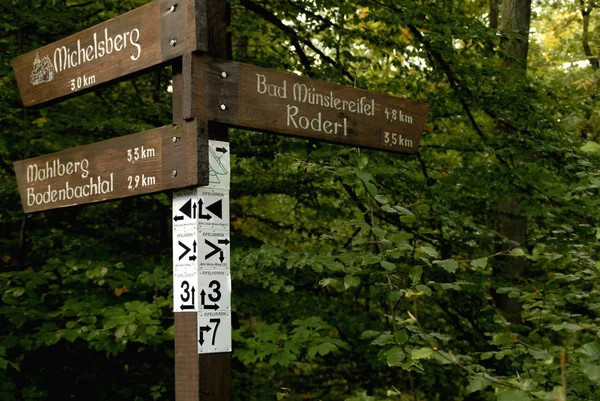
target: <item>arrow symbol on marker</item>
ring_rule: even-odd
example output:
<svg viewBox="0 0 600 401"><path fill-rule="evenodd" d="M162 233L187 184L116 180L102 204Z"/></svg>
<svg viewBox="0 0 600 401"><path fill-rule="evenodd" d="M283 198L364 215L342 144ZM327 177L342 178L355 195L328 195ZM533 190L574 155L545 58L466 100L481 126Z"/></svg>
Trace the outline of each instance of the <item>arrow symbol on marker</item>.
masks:
<svg viewBox="0 0 600 401"><path fill-rule="evenodd" d="M193 205L193 217L191 218L195 219L196 217L196 212L197 206L195 202Z"/></svg>
<svg viewBox="0 0 600 401"><path fill-rule="evenodd" d="M223 153L227 153L227 149L224 147L218 147L217 146L216 151Z"/></svg>
<svg viewBox="0 0 600 401"><path fill-rule="evenodd" d="M219 239L218 242L219 244L223 244L227 245L231 242L227 239Z"/></svg>
<svg viewBox="0 0 600 401"><path fill-rule="evenodd" d="M206 215L202 214L202 211L203 203L202 199L199 199L198 204L199 208L200 208L199 212L198 219L201 219L209 221L211 218L211 216L207 214Z"/></svg>
<svg viewBox="0 0 600 401"><path fill-rule="evenodd" d="M191 300L192 304L190 305L183 305L182 303L181 308L183 310L190 310L194 309L195 301L195 287L192 287L191 292Z"/></svg>
<svg viewBox="0 0 600 401"><path fill-rule="evenodd" d="M222 205L222 201L220 198L219 200L215 202L211 205L206 207L207 210L212 213L220 219L222 219L222 212L223 208Z"/></svg>
<svg viewBox="0 0 600 401"><path fill-rule="evenodd" d="M178 215L174 217L174 221L180 221L184 219L184 216L180 216Z"/></svg>
<svg viewBox="0 0 600 401"><path fill-rule="evenodd" d="M197 244L196 240L194 240L193 245L193 253L196 254L197 250Z"/></svg>
<svg viewBox="0 0 600 401"><path fill-rule="evenodd" d="M193 255L189 257L190 262L191 261L195 261L197 258L197 256L195 255Z"/></svg>
<svg viewBox="0 0 600 401"><path fill-rule="evenodd" d="M185 215L191 218L191 212L192 200L190 199L178 210L180 211Z"/></svg>
<svg viewBox="0 0 600 401"><path fill-rule="evenodd" d="M222 256L222 252L221 248L214 244L210 241L207 239L205 239L205 243L214 249L209 254L205 255L205 260L209 259L209 258L218 253L221 252L221 256Z"/></svg>
<svg viewBox="0 0 600 401"><path fill-rule="evenodd" d="M210 326L200 326L199 329L200 329L199 338L200 336L199 341L200 345L203 345L204 341L204 332L208 332L212 329L211 328Z"/></svg>
<svg viewBox="0 0 600 401"><path fill-rule="evenodd" d="M204 290L202 290L201 294L200 292L201 298L201 304L204 309L208 309L217 310L219 309L219 305L218 304L208 305L205 304L205 298L206 294Z"/></svg>
<svg viewBox="0 0 600 401"><path fill-rule="evenodd" d="M179 240L179 245L184 248L184 253L179 256L179 260L183 259L183 257L184 257L190 252L191 248L187 247L185 244L180 241Z"/></svg>

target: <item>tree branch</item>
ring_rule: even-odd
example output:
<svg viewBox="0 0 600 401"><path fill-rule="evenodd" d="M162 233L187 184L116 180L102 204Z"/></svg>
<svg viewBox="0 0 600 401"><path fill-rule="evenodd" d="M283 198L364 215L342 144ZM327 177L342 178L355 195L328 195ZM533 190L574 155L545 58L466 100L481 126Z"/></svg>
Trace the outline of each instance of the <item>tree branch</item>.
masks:
<svg viewBox="0 0 600 401"><path fill-rule="evenodd" d="M249 0L240 0L240 3L248 10L260 16L280 29L288 35L301 60L302 63L307 70L309 76L312 69L311 65L306 54L302 48L301 44L303 44L319 55L322 59L335 67L342 72L343 75L353 82L354 82L354 77L337 62L328 56L319 49L309 40L301 38L298 32L293 28L284 24L277 16L265 8Z"/></svg>

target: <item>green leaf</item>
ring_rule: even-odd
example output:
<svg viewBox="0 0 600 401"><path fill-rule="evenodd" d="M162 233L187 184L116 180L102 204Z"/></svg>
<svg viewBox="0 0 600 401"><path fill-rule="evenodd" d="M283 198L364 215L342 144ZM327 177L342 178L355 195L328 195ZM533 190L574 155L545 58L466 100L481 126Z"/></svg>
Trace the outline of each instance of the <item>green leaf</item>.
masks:
<svg viewBox="0 0 600 401"><path fill-rule="evenodd" d="M450 273L455 273L458 268L458 263L456 260L452 259L448 259L444 260L440 260L442 261L437 260L432 263L440 265L444 270L445 270Z"/></svg>
<svg viewBox="0 0 600 401"><path fill-rule="evenodd" d="M589 141L579 149L582 150L580 151L591 153L600 153L600 144L597 143L593 141Z"/></svg>
<svg viewBox="0 0 600 401"><path fill-rule="evenodd" d="M406 356L401 347L395 347L385 352L386 360L388 366L400 366L402 361L406 358Z"/></svg>
<svg viewBox="0 0 600 401"><path fill-rule="evenodd" d="M413 216L414 216L414 213L408 209L398 205L394 206L394 208L401 213L406 215Z"/></svg>
<svg viewBox="0 0 600 401"><path fill-rule="evenodd" d="M371 344L373 345L377 345L381 346L385 345L394 344L394 338L392 334L388 333L383 333L385 334L382 334L374 340L373 340Z"/></svg>
<svg viewBox="0 0 600 401"><path fill-rule="evenodd" d="M372 227L371 231L373 232L373 233L379 240L384 239L387 233L387 231L383 229L376 227Z"/></svg>
<svg viewBox="0 0 600 401"><path fill-rule="evenodd" d="M580 355L579 360L582 362L586 362L588 363L600 361L600 342L594 341L584 345L575 352Z"/></svg>
<svg viewBox="0 0 600 401"><path fill-rule="evenodd" d="M338 351L338 347L334 344L329 342L324 342L320 344L309 348L307 354L312 358L318 354L322 356L324 356L332 352Z"/></svg>
<svg viewBox="0 0 600 401"><path fill-rule="evenodd" d="M461 289L460 285L453 283L442 283L440 284L443 290L451 290L460 291L463 289Z"/></svg>
<svg viewBox="0 0 600 401"><path fill-rule="evenodd" d="M491 384L489 380L483 379L485 378L475 377L477 378L472 378L469 380L469 384L467 388L467 392L468 394L485 389L487 387Z"/></svg>
<svg viewBox="0 0 600 401"><path fill-rule="evenodd" d="M489 342L494 345L497 345L502 346L509 345L516 341L516 335L515 335L511 333L498 333L494 334L493 339L493 340Z"/></svg>
<svg viewBox="0 0 600 401"><path fill-rule="evenodd" d="M411 358L414 359L418 360L423 359L429 359L434 353L433 349L428 347L423 347L419 349L413 349L411 352Z"/></svg>
<svg viewBox="0 0 600 401"><path fill-rule="evenodd" d="M18 297L22 296L25 292L25 288L23 287L17 287L12 289L7 291L7 292L11 291L12 292L12 296L17 297Z"/></svg>
<svg viewBox="0 0 600 401"><path fill-rule="evenodd" d="M423 268L420 266L414 266L410 268L409 272L409 276L411 280L413 285L419 283L423 272Z"/></svg>
<svg viewBox="0 0 600 401"><path fill-rule="evenodd" d="M361 334L361 338L372 338L381 334L379 331L371 330L366 330Z"/></svg>
<svg viewBox="0 0 600 401"><path fill-rule="evenodd" d="M560 323L562 324L552 324L548 326L550 328L555 331L560 331L565 330L571 332L575 332L583 330L583 328L579 325L571 323L565 322Z"/></svg>
<svg viewBox="0 0 600 401"><path fill-rule="evenodd" d="M331 278L324 278L326 279L321 279L318 284L324 287L325 287L337 282L338 280L339 279Z"/></svg>
<svg viewBox="0 0 600 401"><path fill-rule="evenodd" d="M115 334L115 336L117 339L122 338L125 334L127 326L120 326L116 329Z"/></svg>
<svg viewBox="0 0 600 401"><path fill-rule="evenodd" d="M543 363L547 365L552 364L554 357L553 355L543 350L538 350L530 348L529 353L536 359L543 361Z"/></svg>
<svg viewBox="0 0 600 401"><path fill-rule="evenodd" d="M419 251L427 255L432 258L437 258L438 256L438 255L437 251L433 248L425 246L422 246L417 248L417 251Z"/></svg>
<svg viewBox="0 0 600 401"><path fill-rule="evenodd" d="M385 205L381 207L382 210L388 213L398 214L398 211L394 208L388 205Z"/></svg>
<svg viewBox="0 0 600 401"><path fill-rule="evenodd" d="M77 339L78 335L76 331L74 330L64 330L62 333L62 337L66 340L72 343L73 342Z"/></svg>
<svg viewBox="0 0 600 401"><path fill-rule="evenodd" d="M597 384L600 384L600 365L598 364L589 363L585 362L582 362L581 365L582 370L585 375L587 375L590 380Z"/></svg>
<svg viewBox="0 0 600 401"><path fill-rule="evenodd" d="M409 337L408 338L408 334L403 330L400 330L396 333L395 338L396 343L401 344L403 344L407 342Z"/></svg>
<svg viewBox="0 0 600 401"><path fill-rule="evenodd" d="M381 266L388 271L393 271L396 267L396 265L387 261L384 260L380 262L380 264Z"/></svg>
<svg viewBox="0 0 600 401"><path fill-rule="evenodd" d="M524 249L518 248L514 248L516 249L512 249L509 253L510 256L517 257L526 256L526 253L522 250Z"/></svg>
<svg viewBox="0 0 600 401"><path fill-rule="evenodd" d="M344 285L345 289L348 289L352 287L357 286L359 285L361 281L360 277L352 275L346 275L344 279Z"/></svg>
<svg viewBox="0 0 600 401"><path fill-rule="evenodd" d="M470 265L476 268L485 268L487 265L488 260L487 257L481 257L483 258L476 259L471 261Z"/></svg>
<svg viewBox="0 0 600 401"><path fill-rule="evenodd" d="M531 399L529 395L525 392L521 390L510 390L505 392L499 393L497 397L497 401L530 401Z"/></svg>
<svg viewBox="0 0 600 401"><path fill-rule="evenodd" d="M415 287L418 291L419 291L424 293L425 295L430 296L432 295L432 290L426 285L420 284Z"/></svg>
<svg viewBox="0 0 600 401"><path fill-rule="evenodd" d="M411 215L404 215L400 217L400 221L403 223L407 225L410 225L416 221L416 216L413 214L409 214Z"/></svg>
<svg viewBox="0 0 600 401"><path fill-rule="evenodd" d="M368 265L369 265L381 262L381 258L380 256L371 255L363 257L363 264Z"/></svg>

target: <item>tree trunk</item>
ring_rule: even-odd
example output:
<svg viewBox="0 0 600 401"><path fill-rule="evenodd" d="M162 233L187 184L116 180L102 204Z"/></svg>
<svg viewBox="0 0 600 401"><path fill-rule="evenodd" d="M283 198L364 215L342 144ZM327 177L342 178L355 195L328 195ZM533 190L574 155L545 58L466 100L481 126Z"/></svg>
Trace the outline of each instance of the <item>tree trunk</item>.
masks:
<svg viewBox="0 0 600 401"><path fill-rule="evenodd" d="M599 67L599 61L597 57L592 53L591 48L589 44L589 29L590 15L593 9L592 5L588 8L585 4L585 0L580 0L580 4L582 19L582 44L584 52L592 67L596 71Z"/></svg>
<svg viewBox="0 0 600 401"><path fill-rule="evenodd" d="M506 57L505 64L511 71L511 76L515 78L515 82L518 86L518 81L525 76L527 65L528 45L531 11L531 0L502 0L500 29L503 35L507 36L511 39L505 44L503 50ZM521 210L519 198L515 197L509 197L500 201L496 204L498 216L494 224L497 231L505 237L514 242L520 247L527 248L527 221ZM494 270L494 276L501 279L510 280L510 285L516 284L523 271L524 263L521 258L507 257L501 260ZM499 309L507 320L514 323L521 323L521 306L517 299L510 298L505 294L495 294L494 298Z"/></svg>
<svg viewBox="0 0 600 401"><path fill-rule="evenodd" d="M507 58L506 61L508 66L520 71L524 74L527 68L528 43L531 14L531 0L502 0L500 32L510 39L504 46L504 52Z"/></svg>
<svg viewBox="0 0 600 401"><path fill-rule="evenodd" d="M499 0L489 0L489 12L490 28L494 29L498 29L499 15Z"/></svg>

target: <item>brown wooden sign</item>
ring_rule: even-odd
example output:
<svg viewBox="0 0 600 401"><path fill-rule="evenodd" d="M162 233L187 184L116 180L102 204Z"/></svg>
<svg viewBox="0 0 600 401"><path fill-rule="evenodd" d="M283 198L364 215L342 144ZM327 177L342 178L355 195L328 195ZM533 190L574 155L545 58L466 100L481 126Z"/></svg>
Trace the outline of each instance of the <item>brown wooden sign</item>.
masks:
<svg viewBox="0 0 600 401"><path fill-rule="evenodd" d="M208 164L198 159L201 148L206 154L207 135L197 136L199 132L197 121L182 125L171 125L87 145L14 163L15 170L23 208L26 213L114 199L184 187L208 184Z"/></svg>
<svg viewBox="0 0 600 401"><path fill-rule="evenodd" d="M201 50L205 45L197 33L200 28L196 26L195 7L194 0L158 0L51 44L13 59L12 63L24 106L32 106L75 93L148 68L195 50Z"/></svg>
<svg viewBox="0 0 600 401"><path fill-rule="evenodd" d="M395 97L302 77L296 75L229 61L218 61L196 55L191 70L192 78L197 80L188 95L189 99L186 117L193 117L202 111L208 114L208 119L241 127L316 139L335 143L372 148L401 153L413 153L417 151L430 105Z"/></svg>

